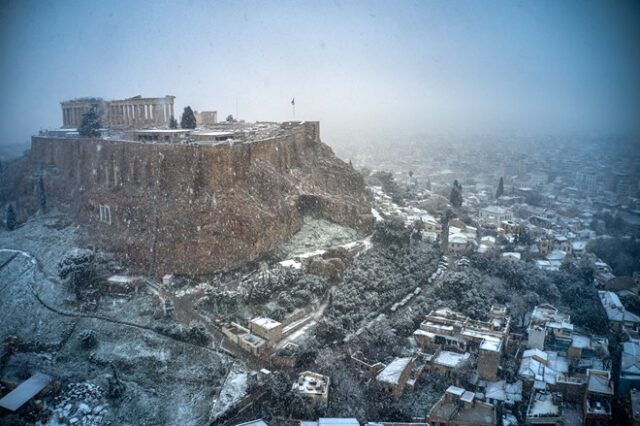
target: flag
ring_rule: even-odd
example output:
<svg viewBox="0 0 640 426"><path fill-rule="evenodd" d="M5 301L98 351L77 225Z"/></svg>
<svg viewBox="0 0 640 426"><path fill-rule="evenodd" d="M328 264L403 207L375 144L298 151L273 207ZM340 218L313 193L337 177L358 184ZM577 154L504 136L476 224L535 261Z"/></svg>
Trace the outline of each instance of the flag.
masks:
<svg viewBox="0 0 640 426"><path fill-rule="evenodd" d="M291 105L295 106L295 98L292 98L291 103Z"/></svg>

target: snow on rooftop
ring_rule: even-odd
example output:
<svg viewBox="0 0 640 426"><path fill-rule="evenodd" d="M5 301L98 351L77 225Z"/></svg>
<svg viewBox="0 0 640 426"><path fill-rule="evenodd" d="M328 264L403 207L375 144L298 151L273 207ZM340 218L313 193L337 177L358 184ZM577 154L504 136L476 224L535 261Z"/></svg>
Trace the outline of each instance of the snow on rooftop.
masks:
<svg viewBox="0 0 640 426"><path fill-rule="evenodd" d="M589 348L591 343L591 341L590 337L581 335L573 335L572 340L572 342L571 346L573 347L580 348Z"/></svg>
<svg viewBox="0 0 640 426"><path fill-rule="evenodd" d="M494 352L500 352L500 351L502 344L502 339L487 336L481 343L480 345L480 349L481 349Z"/></svg>
<svg viewBox="0 0 640 426"><path fill-rule="evenodd" d="M441 365L452 368L458 368L464 365L470 358L470 354L468 353L461 354L453 352L447 351L441 351L435 359L434 362Z"/></svg>
<svg viewBox="0 0 640 426"><path fill-rule="evenodd" d="M396 385L400 383L400 380L403 373L412 360L412 358L408 357L401 358L396 358L380 372L376 378L378 381Z"/></svg>
<svg viewBox="0 0 640 426"><path fill-rule="evenodd" d="M573 330L574 328L573 324L565 322L559 321L561 322L555 321L551 321L546 324L548 328L563 329L569 330Z"/></svg>
<svg viewBox="0 0 640 426"><path fill-rule="evenodd" d="M132 283L137 281L141 278L137 276L136 276L115 275L111 276L107 279L108 282L121 284Z"/></svg>
<svg viewBox="0 0 640 426"><path fill-rule="evenodd" d="M360 426L360 424L356 418L319 418L318 422L318 426Z"/></svg>
<svg viewBox="0 0 640 426"><path fill-rule="evenodd" d="M53 379L51 376L37 372L6 395L0 400L0 407L4 408L11 411L14 411L18 409L45 388Z"/></svg>
<svg viewBox="0 0 640 426"><path fill-rule="evenodd" d="M588 383L588 391L591 392L612 395L614 391L610 385L610 381L609 374L598 374L590 371Z"/></svg>
<svg viewBox="0 0 640 426"><path fill-rule="evenodd" d="M466 389L462 388L452 385L451 385L447 388L446 392L454 395L461 396L464 394L465 390Z"/></svg>
<svg viewBox="0 0 640 426"><path fill-rule="evenodd" d="M531 349L524 352L518 373L519 376L525 379L534 380L537 384L537 388L544 389L547 384L555 384L560 376L568 373L568 360L563 356L555 352L544 352L537 349ZM547 360L541 362L539 359ZM534 354L537 356L534 358Z"/></svg>
<svg viewBox="0 0 640 426"><path fill-rule="evenodd" d="M525 350L522 356L524 358L529 358L535 356L545 361L549 360L548 359L548 354L540 349L534 349L536 348L532 349Z"/></svg>
<svg viewBox="0 0 640 426"><path fill-rule="evenodd" d="M528 417L556 416L560 416L560 406L554 402L551 394L541 393L536 393L534 396L531 404L528 411Z"/></svg>
<svg viewBox="0 0 640 426"><path fill-rule="evenodd" d="M475 397L475 392L465 391L460 398L462 402L473 402L473 401Z"/></svg>
<svg viewBox="0 0 640 426"><path fill-rule="evenodd" d="M606 291L598 291L599 298L607 314L608 319L611 321L623 322L640 323L640 317L626 310L622 304L618 296L614 292Z"/></svg>
<svg viewBox="0 0 640 426"><path fill-rule="evenodd" d="M284 267L292 268L297 269L301 269L302 265L301 262L297 261L294 259L290 259L283 261L279 262L280 265Z"/></svg>
<svg viewBox="0 0 640 426"><path fill-rule="evenodd" d="M272 329L277 327L281 325L281 323L277 321L270 318L264 317L258 317L251 320L251 323L256 325L265 329Z"/></svg>
<svg viewBox="0 0 640 426"><path fill-rule="evenodd" d="M317 373L309 372L304 372L300 374L297 382L294 383L293 388L303 393L312 394L318 394L318 395L326 393L328 390L328 377L322 375Z"/></svg>
<svg viewBox="0 0 640 426"><path fill-rule="evenodd" d="M257 420L255 420L244 423L238 424L235 426L269 426L261 419Z"/></svg>
<svg viewBox="0 0 640 426"><path fill-rule="evenodd" d="M621 373L637 375L640 374L640 345L637 340L631 340L623 343L623 350L621 358L621 368L620 366Z"/></svg>

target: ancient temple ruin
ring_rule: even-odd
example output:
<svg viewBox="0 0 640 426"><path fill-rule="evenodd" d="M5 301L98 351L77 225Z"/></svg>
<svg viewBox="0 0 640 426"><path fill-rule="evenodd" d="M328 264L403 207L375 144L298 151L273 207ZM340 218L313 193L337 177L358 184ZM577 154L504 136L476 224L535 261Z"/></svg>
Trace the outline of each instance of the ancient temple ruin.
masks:
<svg viewBox="0 0 640 426"><path fill-rule="evenodd" d="M136 128L142 128L156 126L167 126L174 113L174 96L168 96L157 98L144 98L139 95L128 99L106 101L101 98L80 98L61 102L63 117L63 128L76 128L80 126L84 114L95 108L101 118L102 127L115 129Z"/></svg>

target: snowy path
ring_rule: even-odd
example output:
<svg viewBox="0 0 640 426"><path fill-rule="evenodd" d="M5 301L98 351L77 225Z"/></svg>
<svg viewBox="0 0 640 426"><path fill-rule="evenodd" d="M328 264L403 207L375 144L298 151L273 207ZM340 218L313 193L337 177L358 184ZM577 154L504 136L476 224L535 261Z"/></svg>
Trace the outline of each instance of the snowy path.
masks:
<svg viewBox="0 0 640 426"><path fill-rule="evenodd" d="M316 324L318 320L322 317L329 303L329 299L334 292L336 287L332 286L328 291L322 304L314 311L302 319L297 321L298 323L307 322L304 326L297 330L293 332L280 341L275 345L275 349L278 350L282 348L287 344L294 341L307 332L312 326Z"/></svg>
<svg viewBox="0 0 640 426"><path fill-rule="evenodd" d="M5 248L0 248L0 252L5 252L14 253L9 262L5 262L4 266L20 256L26 257L35 268L33 271L33 280L28 282L29 291L40 304L46 309L59 315L68 317L93 319L136 328L152 332L166 338L169 338L178 342L201 348L211 352L218 352L211 348L183 341L159 332L151 327L122 320L112 318L100 315L66 311L56 308L42 299L33 287L32 281L35 281L35 276L36 272L40 272L44 276L46 280L57 285L63 285L58 279L45 271L41 262L33 255L25 251Z"/></svg>

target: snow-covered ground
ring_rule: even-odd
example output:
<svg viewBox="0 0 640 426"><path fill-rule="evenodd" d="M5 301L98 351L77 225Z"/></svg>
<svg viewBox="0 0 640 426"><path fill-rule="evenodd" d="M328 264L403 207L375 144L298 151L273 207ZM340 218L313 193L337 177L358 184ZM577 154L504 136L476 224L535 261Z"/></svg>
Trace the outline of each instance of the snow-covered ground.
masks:
<svg viewBox="0 0 640 426"><path fill-rule="evenodd" d="M233 361L214 351L180 342L145 328L154 326L153 309L158 303L154 296L143 292L126 298L103 296L96 312L81 312L73 295L57 278L56 264L65 254L74 249L83 232L62 214L56 212L36 217L12 232L0 231L0 300L0 342L14 334L24 346L9 358L0 376L19 381L25 376L39 371L54 376L61 384L61 394L54 393L44 400L45 412L52 414L50 424L68 424L74 416L79 424L117 424L122 425L145 424L191 425L207 424L212 404ZM123 398L107 399L100 392L82 392L72 398L73 389L84 388L107 390L108 386L107 375L111 374L111 364L115 367L126 389ZM79 334L86 330L93 330L97 340L96 346L84 349ZM37 299L36 295L51 308L70 315L62 315L47 308ZM129 322L140 327L113 323L109 319ZM90 318L91 314L105 319ZM110 408L97 409L101 404Z"/></svg>
<svg viewBox="0 0 640 426"><path fill-rule="evenodd" d="M304 253L309 253L335 246L346 244L360 239L363 237L354 229L331 222L327 220L309 217L305 217L303 225L300 231L293 236L289 241L280 247L280 251L285 259L296 257Z"/></svg>
<svg viewBox="0 0 640 426"><path fill-rule="evenodd" d="M228 375L220 391L219 397L215 399L212 408L210 418L213 421L218 418L237 403L247 394L248 384L248 378L246 373L242 371L232 371Z"/></svg>

